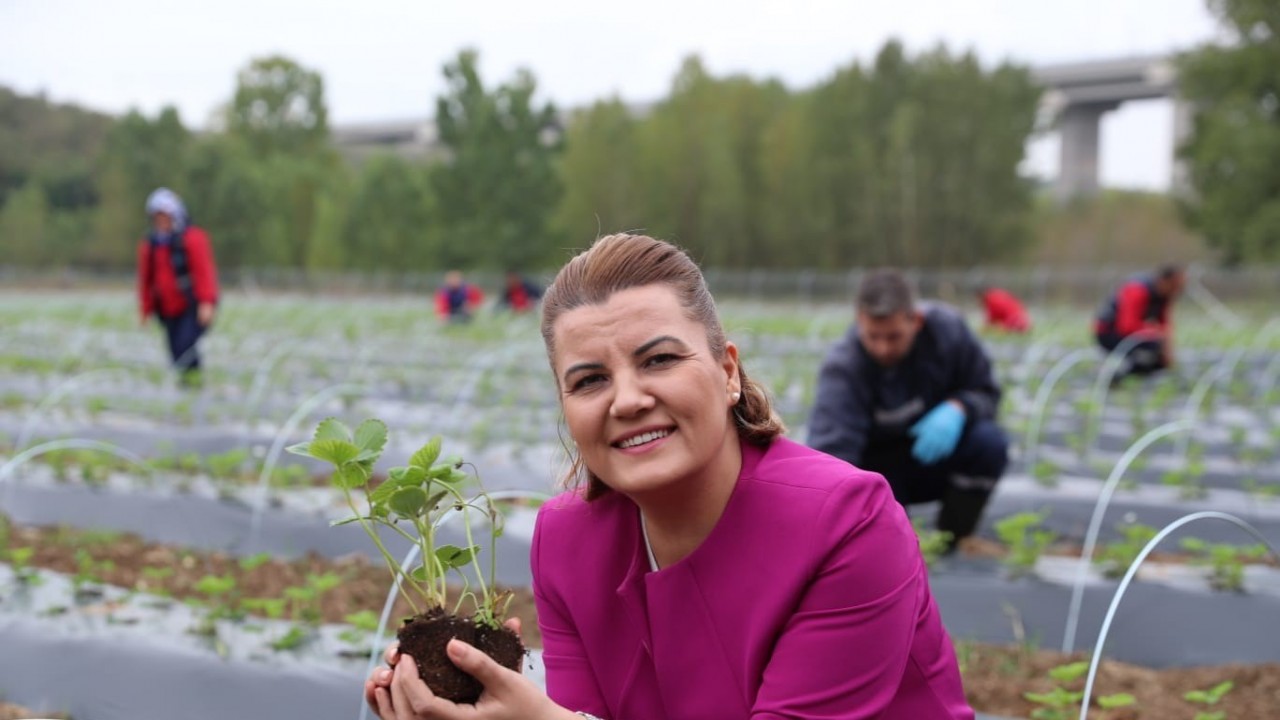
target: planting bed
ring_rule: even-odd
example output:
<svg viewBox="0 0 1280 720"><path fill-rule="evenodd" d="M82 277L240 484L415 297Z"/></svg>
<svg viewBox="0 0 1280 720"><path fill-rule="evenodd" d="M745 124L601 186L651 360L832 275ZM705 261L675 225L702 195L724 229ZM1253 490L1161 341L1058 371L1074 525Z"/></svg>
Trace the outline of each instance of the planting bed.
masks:
<svg viewBox="0 0 1280 720"><path fill-rule="evenodd" d="M473 463L487 489L553 493L564 457L555 393L533 318L484 319L468 327L441 328L418 301L232 298L204 348L207 370L201 387L180 388L167 371L155 328L136 329L126 294L90 298L0 297L0 463L49 440L97 441L97 450L50 451L0 469L0 511L16 523L0 553L0 696L42 712L62 711L90 720L152 716L207 717L355 717L366 658L338 656L361 642L351 614L380 611L389 585L373 546L358 528L328 526L348 513L317 465L278 450L305 439L322 417L382 418L391 430L386 456L395 464L431 435L443 435L446 451ZM1192 431L1153 444L1128 467L1103 517L1096 557L1136 555L1143 525L1156 529L1192 511L1215 510L1239 516L1280 546L1280 441L1274 358L1280 337L1256 332L1269 318L1249 316L1238 330L1189 310L1179 317L1180 363L1175 378L1129 381L1098 398L1102 356L1089 351L1050 388L1053 367L1079 347L1087 313L1060 308L1033 338L988 338L1007 395L1002 416L1014 442L1013 458L974 543L931 569L931 584L959 651L974 706L997 715L1028 718L1035 706L1021 694L1052 689L1044 674L1068 659L1040 649L1061 646L1080 553L1098 496L1122 456L1146 430L1184 419ZM1280 717L1280 623L1264 619L1280 617L1280 570L1249 548L1258 541L1227 523L1199 522L1177 531L1141 571L1119 607L1105 647L1098 694L1132 692L1137 708L1091 712L1090 718L1193 718L1195 709L1181 694L1229 679L1237 684L1218 707L1230 718ZM772 389L793 436L801 440L819 362L848 319L844 307L792 308L725 303L728 328L752 374ZM230 602L197 587L204 578L234 576L237 597L270 600L332 571L342 579L322 592L305 622L267 601L242 620L217 619L217 639L190 634L208 612L187 602ZM526 589L533 505L511 505L496 555L498 581ZM1118 583L1093 562L1085 576L1075 649L1091 651ZM522 591L515 606L530 646L538 646L533 608ZM1240 557L1213 567L1207 559L1221 545L1236 545ZM43 568L39 587L16 581L25 564ZM1238 570L1239 588L1215 591L1210 580ZM1055 536L1033 551L1018 545L1047 530ZM74 597L74 588L109 584L101 596ZM443 540L462 545L462 526L452 523ZM297 648L271 649L295 627ZM397 555L408 547L400 538L386 538ZM1017 539L1009 527L1032 514ZM928 506L912 509L924 521L933 514ZM11 549L34 548L18 563ZM535 652L528 672L541 673Z"/></svg>

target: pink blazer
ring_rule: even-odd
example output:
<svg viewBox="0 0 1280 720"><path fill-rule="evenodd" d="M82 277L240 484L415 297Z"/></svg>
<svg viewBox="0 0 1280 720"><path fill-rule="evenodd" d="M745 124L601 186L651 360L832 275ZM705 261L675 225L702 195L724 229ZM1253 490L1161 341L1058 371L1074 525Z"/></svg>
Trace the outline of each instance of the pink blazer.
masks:
<svg viewBox="0 0 1280 720"><path fill-rule="evenodd" d="M561 495L541 508L533 540L532 569L549 696L564 707L613 720L859 720L970 720L975 716L965 700L953 648L930 593L925 568L910 523L883 478L781 437L766 450L743 444L743 469L726 509L710 536L687 558L657 572L649 571L636 505L615 493L588 504L575 494Z"/></svg>

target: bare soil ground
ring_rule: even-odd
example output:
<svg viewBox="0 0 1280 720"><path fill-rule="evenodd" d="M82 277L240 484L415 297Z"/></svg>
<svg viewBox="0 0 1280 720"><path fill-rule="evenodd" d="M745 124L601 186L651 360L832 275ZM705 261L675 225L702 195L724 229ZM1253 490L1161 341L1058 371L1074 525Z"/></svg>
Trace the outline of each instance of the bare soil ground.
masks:
<svg viewBox="0 0 1280 720"><path fill-rule="evenodd" d="M359 556L333 560L314 556L292 561L269 560L247 571L238 560L219 553L203 553L147 542L133 535L9 525L7 548L34 547L32 565L74 575L90 564L94 578L108 584L185 599L201 597L194 585L206 575L230 575L236 578L240 598L282 597L286 588L304 585L308 574L338 573L344 581L321 598L320 609L324 622L342 622L347 615L362 610L380 613L390 581L388 570ZM1280 718L1280 664L1243 665L1155 670L1106 660L1102 663L1094 696L1130 692L1137 700L1131 708L1091 711L1090 717L1100 720L1190 720L1198 710L1225 711L1225 718ZM1083 654L1069 655L1026 647L1006 647L965 642L956 646L968 696L976 710L1008 717L1029 717L1038 706L1025 698L1026 692L1049 692L1057 685L1069 690L1083 689L1083 679L1061 684L1048 678L1048 670L1084 658ZM532 648L541 647L532 595L527 588L515 588L509 615L521 618L525 645ZM1228 679L1236 685L1214 708L1198 707L1182 698L1191 690L1206 690ZM0 703L0 720L30 717ZM395 617L407 617L413 613L402 598L395 611ZM171 574L157 579L157 568L172 568ZM974 554L992 553L992 548L973 547ZM0 531L0 556L7 549Z"/></svg>

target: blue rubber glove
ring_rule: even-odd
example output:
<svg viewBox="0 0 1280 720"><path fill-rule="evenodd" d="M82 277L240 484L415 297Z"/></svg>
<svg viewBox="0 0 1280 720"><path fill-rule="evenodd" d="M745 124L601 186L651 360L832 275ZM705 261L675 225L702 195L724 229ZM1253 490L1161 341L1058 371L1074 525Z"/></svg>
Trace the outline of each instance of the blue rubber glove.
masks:
<svg viewBox="0 0 1280 720"><path fill-rule="evenodd" d="M931 465L951 455L954 451L963 430L965 421L965 413L952 402L947 401L938 405L910 428L908 434L916 439L912 448L912 455L924 465Z"/></svg>

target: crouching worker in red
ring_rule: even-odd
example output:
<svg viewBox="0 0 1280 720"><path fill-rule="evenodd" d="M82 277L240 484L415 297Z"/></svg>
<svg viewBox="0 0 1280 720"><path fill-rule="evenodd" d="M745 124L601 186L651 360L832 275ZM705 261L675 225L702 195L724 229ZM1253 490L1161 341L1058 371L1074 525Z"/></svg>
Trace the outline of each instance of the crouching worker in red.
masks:
<svg viewBox="0 0 1280 720"><path fill-rule="evenodd" d="M1133 338L1113 378L1115 384L1128 375L1147 375L1172 367L1174 362L1170 309L1185 287L1185 271L1181 266L1167 265L1152 275L1137 276L1126 281L1103 304L1094 321L1094 334L1099 347L1109 354L1117 350L1126 339Z"/></svg>
<svg viewBox="0 0 1280 720"><path fill-rule="evenodd" d="M186 382L196 381L201 365L196 343L213 322L218 298L217 271L208 235L204 230L190 223L185 206L177 194L166 188L159 188L147 198L146 210L151 222L151 232L140 242L138 252L138 292L141 323L154 313L164 329L173 363Z"/></svg>
<svg viewBox="0 0 1280 720"><path fill-rule="evenodd" d="M978 288L977 293L984 306L986 327L1006 332L1025 333L1030 330L1030 323L1026 309L1012 293L997 287L983 285Z"/></svg>

